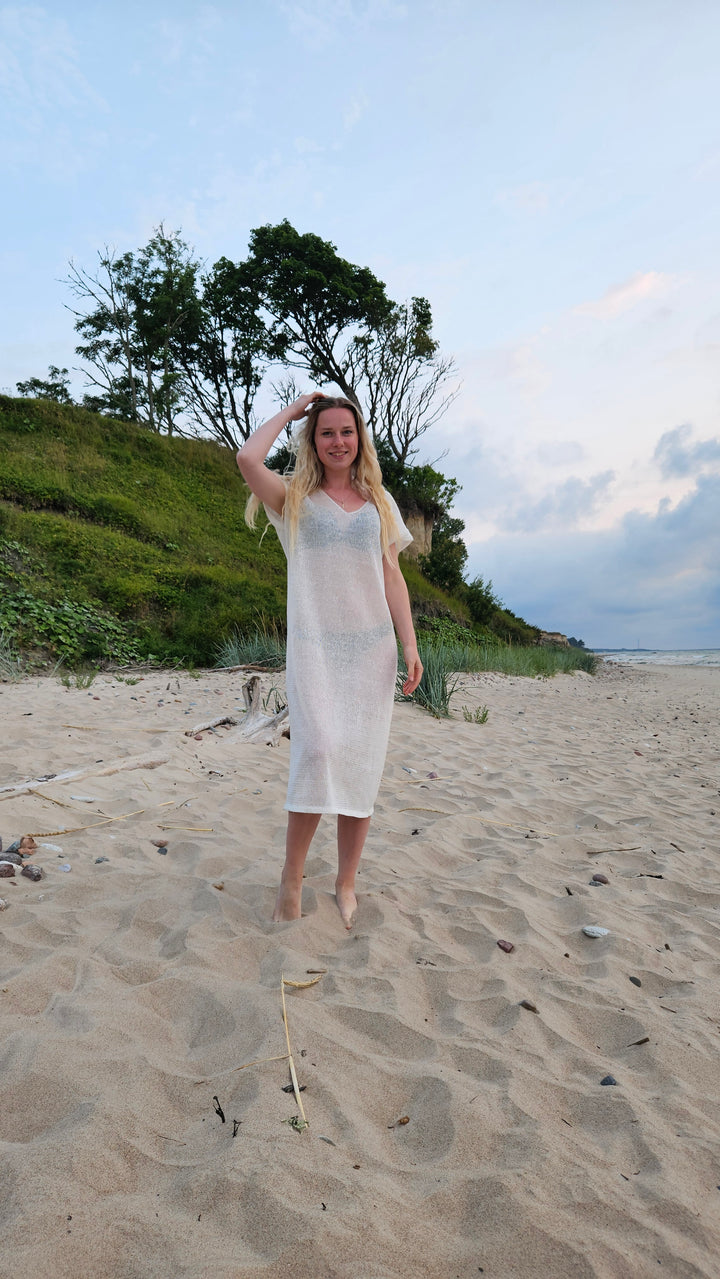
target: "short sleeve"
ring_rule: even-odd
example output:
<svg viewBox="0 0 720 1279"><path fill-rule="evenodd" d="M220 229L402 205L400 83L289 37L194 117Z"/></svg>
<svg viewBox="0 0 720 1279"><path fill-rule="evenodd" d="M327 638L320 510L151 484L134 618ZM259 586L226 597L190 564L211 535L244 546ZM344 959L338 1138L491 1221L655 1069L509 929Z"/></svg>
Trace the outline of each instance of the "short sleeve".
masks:
<svg viewBox="0 0 720 1279"><path fill-rule="evenodd" d="M403 520L402 516L395 500L390 493L385 490L385 494L388 499L394 519L396 530L396 536L390 540L396 545L398 552L405 550L410 543L414 540L412 535Z"/></svg>
<svg viewBox="0 0 720 1279"><path fill-rule="evenodd" d="M288 552L287 526L284 514L280 515L266 504L263 504L263 508L268 519L275 529L286 556Z"/></svg>

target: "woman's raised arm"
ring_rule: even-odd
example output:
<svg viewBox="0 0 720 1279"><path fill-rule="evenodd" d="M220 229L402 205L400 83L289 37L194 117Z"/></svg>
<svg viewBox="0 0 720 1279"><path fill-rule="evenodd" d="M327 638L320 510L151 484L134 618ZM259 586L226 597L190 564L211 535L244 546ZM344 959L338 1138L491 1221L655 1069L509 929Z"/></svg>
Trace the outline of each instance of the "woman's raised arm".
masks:
<svg viewBox="0 0 720 1279"><path fill-rule="evenodd" d="M268 420L255 431L237 453L236 460L241 473L253 493L278 514L282 514L285 499L286 487L280 476L264 464L273 445L289 422L299 420L306 416L310 405L317 399L322 397L321 391L302 396Z"/></svg>

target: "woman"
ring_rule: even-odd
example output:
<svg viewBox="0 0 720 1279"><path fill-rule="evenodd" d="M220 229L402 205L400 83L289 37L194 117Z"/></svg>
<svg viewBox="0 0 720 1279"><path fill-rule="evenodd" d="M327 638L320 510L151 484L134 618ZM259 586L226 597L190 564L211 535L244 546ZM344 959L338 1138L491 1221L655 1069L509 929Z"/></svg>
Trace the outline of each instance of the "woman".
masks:
<svg viewBox="0 0 720 1279"><path fill-rule="evenodd" d="M261 502L276 529L288 560L287 687L291 727L286 858L273 916L276 922L300 918L303 867L322 813L337 814L338 870L335 896L344 924L350 929L356 908L355 877L365 841L385 759L396 679L397 653L393 622L402 645L407 674L402 688L407 695L416 689L422 674L406 586L398 564L398 554L412 539L391 496L384 489L375 450L359 410L347 399L314 393L302 396L257 429L236 455L239 468L252 492L246 515L250 525ZM300 433L295 471L287 480L264 465L270 449L288 424L308 417Z"/></svg>

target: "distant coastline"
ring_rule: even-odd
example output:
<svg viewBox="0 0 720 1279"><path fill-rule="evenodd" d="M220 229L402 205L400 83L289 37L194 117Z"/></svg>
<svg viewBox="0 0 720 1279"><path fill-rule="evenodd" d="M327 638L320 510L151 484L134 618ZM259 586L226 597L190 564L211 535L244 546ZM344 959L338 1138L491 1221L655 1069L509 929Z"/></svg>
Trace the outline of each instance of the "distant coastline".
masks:
<svg viewBox="0 0 720 1279"><path fill-rule="evenodd" d="M720 666L720 648L662 650L639 648L592 647L591 651L606 661L634 665L703 666Z"/></svg>

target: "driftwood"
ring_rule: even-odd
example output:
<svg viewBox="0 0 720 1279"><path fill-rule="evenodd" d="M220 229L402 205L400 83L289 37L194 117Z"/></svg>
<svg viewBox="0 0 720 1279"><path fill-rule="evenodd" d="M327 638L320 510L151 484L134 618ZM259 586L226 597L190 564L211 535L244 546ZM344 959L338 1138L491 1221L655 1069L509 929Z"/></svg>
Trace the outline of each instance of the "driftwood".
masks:
<svg viewBox="0 0 720 1279"><path fill-rule="evenodd" d="M221 716L208 721L204 721L185 731L185 735L190 737L207 730L223 725L227 725L233 727L237 726L237 720L230 716Z"/></svg>
<svg viewBox="0 0 720 1279"><path fill-rule="evenodd" d="M277 745L283 736L289 737L290 729L288 721L289 711L287 706L271 716L264 713L261 703L261 681L259 675L254 675L247 680L242 689L246 710L246 716L240 731L240 737L244 740L260 744Z"/></svg>
<svg viewBox="0 0 720 1279"><path fill-rule="evenodd" d="M77 779L92 776L96 777L112 775L118 772L144 768L153 769L167 763L169 756L142 756L140 757L130 757L118 760L102 768L91 766L82 769L70 770L52 775L48 775L22 783L0 787L0 800L34 791L40 785Z"/></svg>

